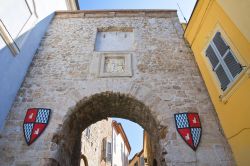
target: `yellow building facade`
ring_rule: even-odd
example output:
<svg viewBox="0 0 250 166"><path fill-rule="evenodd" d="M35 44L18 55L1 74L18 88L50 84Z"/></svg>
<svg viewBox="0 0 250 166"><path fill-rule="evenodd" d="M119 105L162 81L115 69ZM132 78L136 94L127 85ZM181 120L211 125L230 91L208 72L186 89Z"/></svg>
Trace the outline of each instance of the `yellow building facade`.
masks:
<svg viewBox="0 0 250 166"><path fill-rule="evenodd" d="M157 166L157 162L156 157L157 156L153 155L158 153L153 150L153 142L150 138L149 132L148 134L144 129L143 134L143 148L140 152L136 153L133 157L129 162L129 166Z"/></svg>
<svg viewBox="0 0 250 166"><path fill-rule="evenodd" d="M250 161L249 153L250 155L250 10L250 0L244 0L239 1L231 0L199 0L196 4L195 8L185 31L184 36L194 53L195 59L199 67L202 76L209 92L212 101L214 105L224 132L232 149L237 165L249 165Z"/></svg>

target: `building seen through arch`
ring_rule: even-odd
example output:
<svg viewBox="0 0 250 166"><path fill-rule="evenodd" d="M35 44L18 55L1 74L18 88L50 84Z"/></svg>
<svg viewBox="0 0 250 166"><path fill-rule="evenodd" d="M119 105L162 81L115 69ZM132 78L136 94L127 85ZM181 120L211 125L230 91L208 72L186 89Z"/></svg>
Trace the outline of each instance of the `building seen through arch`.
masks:
<svg viewBox="0 0 250 166"><path fill-rule="evenodd" d="M156 161L155 157L152 153L152 141L151 141L149 133L147 133L144 129L143 134L143 146L142 150L134 155L132 159L130 159L129 164L129 166L149 166L154 165L155 160Z"/></svg>
<svg viewBox="0 0 250 166"><path fill-rule="evenodd" d="M81 154L86 156L89 166L101 165L102 166L128 166L128 157L130 153L131 149L128 139L125 133L121 124L115 121L110 118L105 119L107 120L102 120L95 123L90 126L83 131L81 141ZM81 160L80 166L85 166L84 160Z"/></svg>

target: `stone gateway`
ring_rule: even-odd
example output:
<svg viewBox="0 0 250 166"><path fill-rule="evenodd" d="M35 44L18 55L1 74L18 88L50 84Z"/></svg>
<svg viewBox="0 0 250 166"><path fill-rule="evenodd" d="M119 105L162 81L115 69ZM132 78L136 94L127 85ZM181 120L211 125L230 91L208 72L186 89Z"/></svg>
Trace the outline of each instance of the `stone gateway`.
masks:
<svg viewBox="0 0 250 166"><path fill-rule="evenodd" d="M141 125L150 136L153 143L152 155L153 161L159 165L191 165L235 165L230 149L222 131L213 107L191 51L183 39L183 32L175 11L167 10L120 10L116 11L91 11L57 12L38 50L10 112L0 139L0 165L29 165L33 166L48 165L57 165L64 166L79 165L81 153L81 134L83 130L92 124L108 117L116 117L128 119ZM174 113L191 112L198 113L202 124L202 135L198 149L194 152L182 139L176 130ZM31 145L27 146L22 131L22 124L27 108L50 108L52 111L49 124L40 137Z"/></svg>

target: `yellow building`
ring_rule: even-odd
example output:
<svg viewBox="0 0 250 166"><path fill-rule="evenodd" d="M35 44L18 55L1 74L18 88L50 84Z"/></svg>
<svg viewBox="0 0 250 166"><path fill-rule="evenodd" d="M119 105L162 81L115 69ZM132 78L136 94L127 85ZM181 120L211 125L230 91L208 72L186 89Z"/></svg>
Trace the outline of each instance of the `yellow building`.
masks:
<svg viewBox="0 0 250 166"><path fill-rule="evenodd" d="M153 155L156 154L156 153L152 147L153 147L152 142L151 138L150 140L150 136L144 129L143 134L143 148L140 152L136 153L133 157L129 162L129 166L157 166L157 163L156 156Z"/></svg>
<svg viewBox="0 0 250 166"><path fill-rule="evenodd" d="M216 110L221 124L225 134L232 149L237 165L249 165L250 161L250 10L250 0L242 0L238 1L234 0L199 0L196 4L195 8L185 31L184 35L194 53L194 55Z"/></svg>
<svg viewBox="0 0 250 166"><path fill-rule="evenodd" d="M143 153L143 148L138 154L137 152L129 162L129 166L144 166L145 165Z"/></svg>

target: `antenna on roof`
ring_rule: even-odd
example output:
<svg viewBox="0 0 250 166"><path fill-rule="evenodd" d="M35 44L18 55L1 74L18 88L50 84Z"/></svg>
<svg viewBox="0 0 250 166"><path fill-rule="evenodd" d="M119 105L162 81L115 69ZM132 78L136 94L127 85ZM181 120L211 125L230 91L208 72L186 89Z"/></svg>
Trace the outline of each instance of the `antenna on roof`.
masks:
<svg viewBox="0 0 250 166"><path fill-rule="evenodd" d="M178 3L179 2L176 2L179 9L183 18L184 18L184 19L187 24L187 21Z"/></svg>

